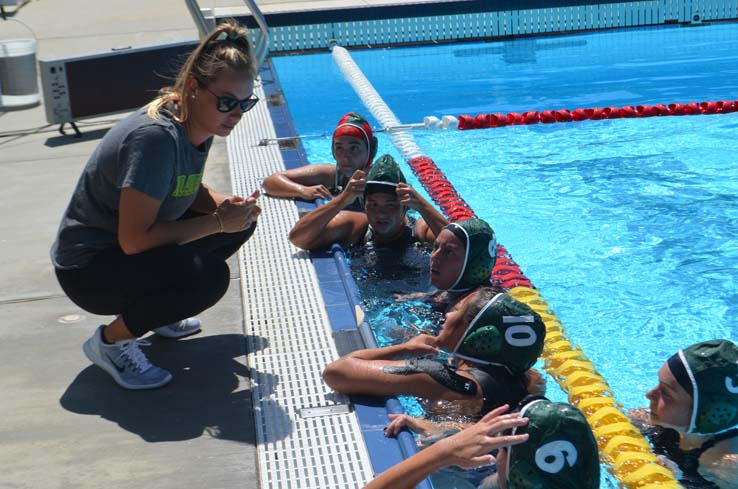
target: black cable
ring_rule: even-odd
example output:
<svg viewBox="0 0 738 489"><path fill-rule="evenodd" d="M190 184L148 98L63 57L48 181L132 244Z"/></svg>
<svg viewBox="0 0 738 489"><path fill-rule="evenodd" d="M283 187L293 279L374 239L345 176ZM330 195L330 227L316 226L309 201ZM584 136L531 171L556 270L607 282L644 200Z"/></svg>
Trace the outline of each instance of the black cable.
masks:
<svg viewBox="0 0 738 489"><path fill-rule="evenodd" d="M50 132L48 131L43 131L43 130L52 126L52 124L46 124L46 125L35 128L19 130L14 131L0 132L0 138L13 137L17 136L20 137L29 135L36 134L43 132Z"/></svg>
<svg viewBox="0 0 738 489"><path fill-rule="evenodd" d="M53 124L48 124L35 128L24 129L11 131L0 132L0 138L19 136L25 136L29 135L56 131L56 129L52 129ZM84 122L75 122L80 127L91 127L115 123L119 120L112 119L107 120Z"/></svg>

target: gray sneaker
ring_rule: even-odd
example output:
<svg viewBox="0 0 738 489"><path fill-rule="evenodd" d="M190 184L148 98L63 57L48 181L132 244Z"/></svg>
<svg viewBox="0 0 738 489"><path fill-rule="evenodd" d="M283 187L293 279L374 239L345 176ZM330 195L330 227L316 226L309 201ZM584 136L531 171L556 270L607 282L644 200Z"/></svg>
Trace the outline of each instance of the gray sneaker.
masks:
<svg viewBox="0 0 738 489"><path fill-rule="evenodd" d="M201 324L199 319L195 317L192 317L154 329L153 332L163 337L176 339L177 338L181 338L195 334L201 331Z"/></svg>
<svg viewBox="0 0 738 489"><path fill-rule="evenodd" d="M138 346L143 345L150 345L150 343L139 339L135 339L120 341L113 344L104 344L102 337L104 325L96 330L92 337L85 342L83 348L84 353L93 363L109 373L118 384L127 389L151 389L163 386L172 379L172 375L167 371L151 364Z"/></svg>

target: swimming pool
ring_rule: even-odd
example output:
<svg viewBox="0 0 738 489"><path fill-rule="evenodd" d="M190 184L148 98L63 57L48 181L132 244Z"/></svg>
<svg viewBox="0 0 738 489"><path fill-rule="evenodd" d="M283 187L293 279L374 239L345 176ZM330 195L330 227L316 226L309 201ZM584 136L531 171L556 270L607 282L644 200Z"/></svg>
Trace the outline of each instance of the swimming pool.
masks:
<svg viewBox="0 0 738 489"><path fill-rule="evenodd" d="M463 132L415 132L416 143L434 160L477 214L491 223L503 243L557 313L574 341L583 347L626 408L642 406L660 364L678 348L712 337L738 338L738 328L731 320L738 311L738 210L736 167L738 114L706 116L630 119L501 128ZM738 37L738 24L718 24L693 28L655 28L495 42L352 52L355 61L402 122L417 122L427 115L517 111L734 99L738 93L738 49L732 40ZM299 134L327 133L346 110L364 109L327 54L273 59ZM304 141L311 162L330 161L330 146L326 137ZM399 156L386 137L380 137L380 151ZM558 387L550 386L549 395L558 398Z"/></svg>

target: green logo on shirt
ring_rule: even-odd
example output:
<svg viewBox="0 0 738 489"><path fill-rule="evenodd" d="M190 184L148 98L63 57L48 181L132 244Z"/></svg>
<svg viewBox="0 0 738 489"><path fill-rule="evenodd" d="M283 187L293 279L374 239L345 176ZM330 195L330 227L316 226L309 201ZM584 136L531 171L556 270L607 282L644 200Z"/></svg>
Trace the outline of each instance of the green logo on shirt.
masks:
<svg viewBox="0 0 738 489"><path fill-rule="evenodd" d="M200 186L203 173L198 173L200 174L182 175L177 177L177 184L176 188L172 194L173 197L184 197L196 194Z"/></svg>

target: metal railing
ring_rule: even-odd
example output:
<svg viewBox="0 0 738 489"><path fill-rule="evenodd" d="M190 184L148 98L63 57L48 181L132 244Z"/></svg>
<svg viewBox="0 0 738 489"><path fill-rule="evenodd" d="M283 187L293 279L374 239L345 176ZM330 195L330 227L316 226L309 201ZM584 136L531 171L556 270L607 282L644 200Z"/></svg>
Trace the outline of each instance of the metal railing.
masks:
<svg viewBox="0 0 738 489"><path fill-rule="evenodd" d="M251 15L254 19L258 27L258 32L251 31L251 39L253 51L260 67L269 53L269 28L267 24L266 19L254 0L243 0ZM185 0L186 5L194 21L199 33L199 37L203 39L214 29L217 23L217 18L215 9L207 8L201 8L196 0Z"/></svg>
<svg viewBox="0 0 738 489"><path fill-rule="evenodd" d="M260 67L269 52L269 28L263 14L254 0L244 0L244 2L249 9L252 15L258 24L260 35L256 37L256 42L253 47L255 55L258 61Z"/></svg>
<svg viewBox="0 0 738 489"><path fill-rule="evenodd" d="M738 20L738 2L734 0L658 0L624 1L550 0L543 8L538 0L503 0L492 2L470 0L465 2L440 1L435 3L405 2L389 6L350 6L332 9L317 8L276 12L265 15L269 23L269 51L273 53L326 49L333 43L346 47L358 47L441 42L462 39L486 39L632 27L672 24L699 24L705 22L725 20ZM255 29L256 23L250 14L242 11L230 10L226 14Z"/></svg>

